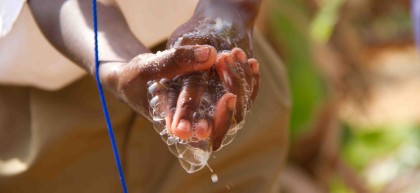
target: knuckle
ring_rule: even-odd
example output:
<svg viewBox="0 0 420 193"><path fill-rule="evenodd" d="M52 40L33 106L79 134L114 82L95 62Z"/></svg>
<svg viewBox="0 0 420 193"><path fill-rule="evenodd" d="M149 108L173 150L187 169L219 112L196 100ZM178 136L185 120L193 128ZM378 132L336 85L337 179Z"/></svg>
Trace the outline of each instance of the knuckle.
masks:
<svg viewBox="0 0 420 193"><path fill-rule="evenodd" d="M174 62L179 65L186 64L190 64L194 62L194 57L195 59L194 53L194 49L193 51L192 47L183 47L181 48L177 48L174 53L173 58Z"/></svg>
<svg viewBox="0 0 420 193"><path fill-rule="evenodd" d="M197 33L189 33L191 34L184 35L182 40L181 45L210 45L212 40L211 36L207 34Z"/></svg>
<svg viewBox="0 0 420 193"><path fill-rule="evenodd" d="M182 118L184 118L188 119L193 118L194 113L197 109L199 107L195 104L191 102L183 102L179 108L180 114Z"/></svg>
<svg viewBox="0 0 420 193"><path fill-rule="evenodd" d="M184 111L192 111L197 109L198 107L198 106L194 100L191 97L182 99L183 101L181 103L181 104L180 108Z"/></svg>
<svg viewBox="0 0 420 193"><path fill-rule="evenodd" d="M178 100L178 107L181 111L182 112L187 112L192 113L198 109L199 107L199 98L192 97L190 96L185 96L187 97L183 97L179 99Z"/></svg>

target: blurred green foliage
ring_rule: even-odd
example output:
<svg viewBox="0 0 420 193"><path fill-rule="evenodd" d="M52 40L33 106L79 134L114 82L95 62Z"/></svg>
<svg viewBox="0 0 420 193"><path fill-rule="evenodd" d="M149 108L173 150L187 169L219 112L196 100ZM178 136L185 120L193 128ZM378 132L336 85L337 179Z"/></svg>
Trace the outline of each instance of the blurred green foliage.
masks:
<svg viewBox="0 0 420 193"><path fill-rule="evenodd" d="M322 0L321 2L321 6L320 10L317 14L316 16L311 23L311 35L314 40L323 43L327 42L332 34L333 28L334 30L334 26L338 19L338 12L340 8L344 1L345 0Z"/></svg>
<svg viewBox="0 0 420 193"><path fill-rule="evenodd" d="M306 10L298 1L290 0L278 2L278 7L285 7L289 8L293 7L293 16L280 10L273 11L269 21L274 40L276 41L275 45L281 45L282 48L285 48L282 57L287 67L293 103L291 120L290 125L292 138L294 138L306 128L308 124L312 119L316 109L326 96L326 93L323 80L317 71L314 66L314 61L312 57L311 42L308 32L310 29L310 24L308 21L309 14L304 11ZM296 21L297 17L301 19L300 21Z"/></svg>
<svg viewBox="0 0 420 193"><path fill-rule="evenodd" d="M410 135L416 135L417 129L414 127L403 128L405 127L401 125L399 126L391 127L369 128L352 128L346 127L345 132L343 143L342 153L345 159L352 165L361 170L369 165L370 161L380 158L388 155L393 152L404 143L408 143L407 139L408 139Z"/></svg>
<svg viewBox="0 0 420 193"><path fill-rule="evenodd" d="M335 193L355 193L355 192L349 189L339 177L335 175L336 176L331 177L329 183L329 188L330 192Z"/></svg>
<svg viewBox="0 0 420 193"><path fill-rule="evenodd" d="M290 128L292 140L307 129L315 118L318 109L327 99L328 94L327 84L316 68L316 62L313 57L313 44L326 44L331 36L336 23L339 19L340 11L345 0L319 0L319 10L315 13L311 13L308 7L308 1L302 0L275 0L270 12L268 27L273 45L277 47L287 67L293 103L290 124ZM395 178L397 174L418 169L420 165L420 126L409 124L385 125L373 127L360 127L343 124L344 131L339 152L346 163L355 168L366 182L370 189L379 190L381 186ZM409 15L404 7L390 6L394 11L372 18L363 18L354 24L357 29L363 29L360 35L368 37L361 40L371 43L375 41L382 42L387 42L397 37L410 37L411 27ZM344 184L343 180L332 175L329 182L329 192L340 193L348 193L353 192ZM382 183L377 186L368 183L375 181ZM373 167L378 166L379 170Z"/></svg>

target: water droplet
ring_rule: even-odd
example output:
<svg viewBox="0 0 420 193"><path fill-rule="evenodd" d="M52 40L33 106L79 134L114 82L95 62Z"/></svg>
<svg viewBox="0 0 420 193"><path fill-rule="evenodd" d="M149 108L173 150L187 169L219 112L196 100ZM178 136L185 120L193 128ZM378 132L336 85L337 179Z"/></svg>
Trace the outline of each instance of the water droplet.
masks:
<svg viewBox="0 0 420 193"><path fill-rule="evenodd" d="M158 86L158 83L156 82L152 83L148 88L148 92L152 94L155 93L156 90Z"/></svg>
<svg viewBox="0 0 420 193"><path fill-rule="evenodd" d="M167 134L168 132L166 128L166 126L164 130L163 130L159 133L161 136Z"/></svg>
<svg viewBox="0 0 420 193"><path fill-rule="evenodd" d="M159 100L159 96L157 96L153 97L150 101L150 106L153 108L151 109L155 109L158 105Z"/></svg>
<svg viewBox="0 0 420 193"><path fill-rule="evenodd" d="M218 178L217 174L212 174L211 177L212 182L214 183L218 182Z"/></svg>
<svg viewBox="0 0 420 193"><path fill-rule="evenodd" d="M168 137L167 141L167 145L171 146L175 144L176 141L174 137L170 136L171 137Z"/></svg>

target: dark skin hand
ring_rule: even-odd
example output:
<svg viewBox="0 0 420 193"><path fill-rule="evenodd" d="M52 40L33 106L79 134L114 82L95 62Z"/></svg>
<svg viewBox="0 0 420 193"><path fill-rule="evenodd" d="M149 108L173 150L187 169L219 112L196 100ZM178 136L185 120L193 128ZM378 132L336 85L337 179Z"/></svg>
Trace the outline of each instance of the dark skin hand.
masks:
<svg viewBox="0 0 420 193"><path fill-rule="evenodd" d="M260 1L250 0L201 0L192 19L176 30L170 39L168 45L172 45L181 35L194 30L194 26L205 20L212 23L218 17L231 22L235 28L229 36L233 38L230 44L226 44L227 40L223 38L224 33L214 38L208 37L203 30L200 41L195 41L191 38L185 37L190 42L183 42L170 48L159 54L152 54L131 32L122 14L114 0L99 0L98 5L99 48L100 58L100 73L101 83L110 91L140 114L151 120L148 110L147 89L147 81L163 79L171 79L177 76L188 75L192 80L193 74L202 73L211 70L215 63L217 74L227 73L227 77L233 80L233 84L227 84L227 79L221 79L224 85L228 87L229 92L220 97L216 104L217 108L213 123L202 121L200 125L204 128L201 136L205 137L211 135L211 139L217 142L222 140L225 132L230 126L233 113L243 114L237 107L244 104L242 89L236 80L244 78L251 83L253 91L250 98L254 99L258 85L258 63L253 59L245 59L248 57L241 50L232 48L237 47L242 48L249 57L252 55L252 48L250 44L253 22L258 11ZM91 2L83 0L51 0L47 4L45 0L31 0L29 4L35 19L47 39L63 54L94 76L93 48L93 33L91 13ZM193 87L186 83L184 87L172 93L170 98L184 98L189 95L196 100L203 86ZM182 109L183 104L177 102L174 117L170 117L174 123L179 123L179 118L186 114L191 114L191 109ZM233 70L230 59L238 62L242 65L234 68L243 68L247 75L238 74ZM231 50L232 51L217 56L216 50ZM234 10L236 15L221 10L227 7ZM209 43L202 43L203 37L207 37L206 41L215 40ZM178 133L173 129L175 135L182 137L182 133ZM215 129L210 130L209 126ZM238 117L239 122L242 117Z"/></svg>
<svg viewBox="0 0 420 193"><path fill-rule="evenodd" d="M223 139L228 129L232 127L232 119L237 123L243 121L245 113L250 107L257 94L259 85L259 63L253 58L247 58L252 56L252 47L251 42L253 25L261 1L238 0L234 1L210 0L201 0L198 5L194 14L190 20L178 28L170 37L167 46L169 48L174 48L189 45L210 45L217 49L219 53L214 69L201 73L186 76L183 80L183 88L179 95L169 93L169 95L174 97L169 99L168 107L177 106L174 112L168 111L166 120L167 126L173 134L181 138L189 138L192 134L191 127L193 120L193 112L196 112L200 105L200 99L207 89L213 95L220 95L214 85L205 84L214 80L219 81L227 91L220 96L215 96L216 100L214 100L216 108L215 117L203 117L198 121L195 132L197 137L204 139L210 137L213 144L213 150L219 149Z"/></svg>
<svg viewBox="0 0 420 193"><path fill-rule="evenodd" d="M98 15L100 75L101 83L110 91L140 114L151 120L148 111L146 84L149 80L160 78L171 78L175 76L210 69L216 59L215 49L210 46L185 46L167 50L161 55L152 54L131 32L122 14L114 0L99 0L98 5ZM36 21L44 35L58 50L93 76L95 70L93 46L93 33L91 9L91 2L84 0L51 0L47 3L43 0L31 0L29 5Z"/></svg>

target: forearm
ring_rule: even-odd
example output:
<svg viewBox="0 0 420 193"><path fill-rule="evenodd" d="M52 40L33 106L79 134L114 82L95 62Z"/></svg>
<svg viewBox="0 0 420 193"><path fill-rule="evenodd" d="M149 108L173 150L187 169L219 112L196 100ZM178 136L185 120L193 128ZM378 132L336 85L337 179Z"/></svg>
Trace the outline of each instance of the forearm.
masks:
<svg viewBox="0 0 420 193"><path fill-rule="evenodd" d="M41 30L47 39L62 53L71 60L92 74L94 71L94 40L91 9L91 1L85 0L53 0L46 2L46 0L30 0L30 6L33 14ZM127 62L137 55L142 53L149 52L147 48L140 43L131 32L121 12L114 2L110 0L105 0L98 3L99 56L100 62Z"/></svg>
<svg viewBox="0 0 420 193"><path fill-rule="evenodd" d="M214 19L219 18L237 23L243 24L248 28L252 28L259 11L262 0L201 0L197 6L196 10L194 14L197 17L209 17Z"/></svg>

